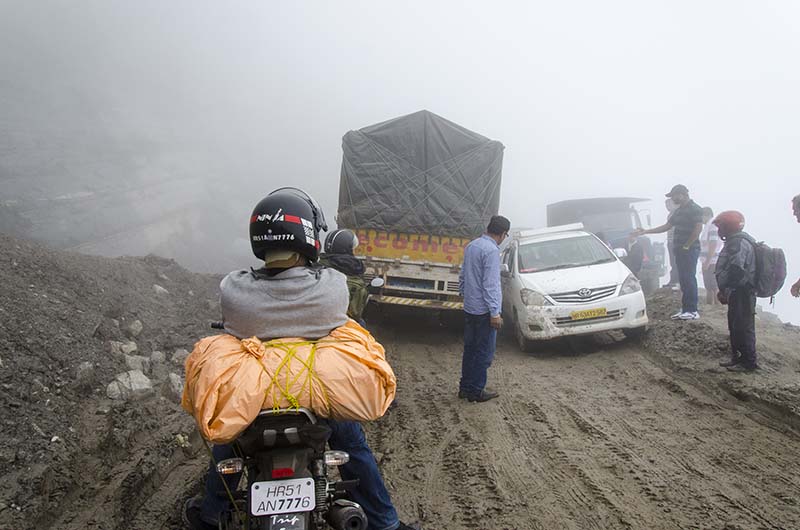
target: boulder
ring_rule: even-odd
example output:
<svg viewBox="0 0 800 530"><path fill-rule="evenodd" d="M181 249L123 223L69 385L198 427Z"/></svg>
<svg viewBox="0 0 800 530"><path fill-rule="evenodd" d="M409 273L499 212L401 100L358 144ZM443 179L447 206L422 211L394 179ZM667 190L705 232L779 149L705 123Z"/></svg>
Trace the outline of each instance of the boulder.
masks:
<svg viewBox="0 0 800 530"><path fill-rule="evenodd" d="M133 321L128 327L127 325L126 332L129 337L134 338L139 336L143 329L143 325L141 321L137 319Z"/></svg>
<svg viewBox="0 0 800 530"><path fill-rule="evenodd" d="M153 351L150 357L151 363L156 364L160 364L166 362L166 356L164 352L158 351Z"/></svg>
<svg viewBox="0 0 800 530"><path fill-rule="evenodd" d="M134 370L138 370L146 374L151 372L151 362L150 358L142 356L136 355L125 355L125 362L129 369Z"/></svg>
<svg viewBox="0 0 800 530"><path fill-rule="evenodd" d="M177 403L181 402L183 391L183 379L178 374L170 373L168 377L168 380L164 388L164 393L168 398Z"/></svg>
<svg viewBox="0 0 800 530"><path fill-rule="evenodd" d="M163 287L157 284L153 284L153 288L156 294L160 295L164 295L169 294L169 291Z"/></svg>
<svg viewBox="0 0 800 530"><path fill-rule="evenodd" d="M112 399L118 400L135 399L149 395L153 389L152 381L139 370L131 370L117 375L114 381L109 384L107 388L107 396Z"/></svg>
<svg viewBox="0 0 800 530"><path fill-rule="evenodd" d="M189 355L189 352L185 349L179 348L174 351L171 359L173 363L180 366L184 366L185 362Z"/></svg>

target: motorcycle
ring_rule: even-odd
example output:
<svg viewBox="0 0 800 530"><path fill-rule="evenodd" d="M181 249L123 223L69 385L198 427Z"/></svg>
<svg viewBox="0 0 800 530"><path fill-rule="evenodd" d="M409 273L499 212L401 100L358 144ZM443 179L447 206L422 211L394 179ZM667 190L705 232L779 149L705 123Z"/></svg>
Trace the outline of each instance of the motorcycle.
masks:
<svg viewBox="0 0 800 530"><path fill-rule="evenodd" d="M319 422L310 410L301 408L262 411L233 444L236 457L216 462L216 471L223 475L241 475L238 488L227 492L230 500L230 508L221 514L219 528L223 530L367 530L367 518L361 506L347 498L347 491L358 486L358 480L346 481L333 481L329 474L330 467L346 464L350 458L346 452L326 450L326 444L331 434L331 428Z"/></svg>

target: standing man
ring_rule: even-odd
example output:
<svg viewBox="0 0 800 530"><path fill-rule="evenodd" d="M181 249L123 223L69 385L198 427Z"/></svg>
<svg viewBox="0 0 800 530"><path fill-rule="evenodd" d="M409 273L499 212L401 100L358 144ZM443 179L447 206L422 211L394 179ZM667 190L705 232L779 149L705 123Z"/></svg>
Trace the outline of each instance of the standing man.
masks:
<svg viewBox="0 0 800 530"><path fill-rule="evenodd" d="M671 251L675 256L682 296L682 307L680 311L672 315L672 319L687 320L699 320L698 305L697 272L697 264L700 251L699 237L702 230L702 209L690 198L688 188L681 184L674 186L666 196L674 201L679 206L670 216L664 225L647 230L639 229L635 231L634 235L662 233L674 228L674 233Z"/></svg>
<svg viewBox="0 0 800 530"><path fill-rule="evenodd" d="M796 195L792 200L793 214L796 218L797 222L800 223L800 195ZM800 279L793 284L790 291L793 297L800 297Z"/></svg>
<svg viewBox="0 0 800 530"><path fill-rule="evenodd" d="M743 230L745 223L744 215L737 211L726 211L719 214L713 222L718 228L720 237L725 241L716 269L716 275L719 288L719 302L728 305L728 323L731 346L731 360L719 364L733 371L751 372L758 369L756 351L755 318L756 297L755 292L756 270L755 240Z"/></svg>
<svg viewBox="0 0 800 530"><path fill-rule="evenodd" d="M700 237L701 249L700 261L704 286L706 293L706 303L709 305L715 305L719 303L717 295L718 290L715 273L715 269L722 246L719 240L718 229L716 225L711 222L714 217L713 211L709 206L702 209L703 215L703 230Z"/></svg>
<svg viewBox="0 0 800 530"><path fill-rule="evenodd" d="M498 215L491 218L485 234L469 243L465 249L459 284L460 292L464 299L465 322L464 337L464 348L462 360L462 372L458 397L464 398L471 402L483 402L498 397L499 393L486 390L487 373L495 352L497 330L502 327L503 321L501 316L502 298L500 275L500 255L499 246L507 236L510 229L510 221L506 218Z"/></svg>

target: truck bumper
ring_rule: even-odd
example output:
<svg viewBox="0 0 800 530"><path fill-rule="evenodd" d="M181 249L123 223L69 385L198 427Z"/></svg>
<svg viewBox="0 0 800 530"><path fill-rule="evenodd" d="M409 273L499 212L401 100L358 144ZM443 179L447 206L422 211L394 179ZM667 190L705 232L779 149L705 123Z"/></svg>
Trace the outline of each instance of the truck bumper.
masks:
<svg viewBox="0 0 800 530"><path fill-rule="evenodd" d="M411 298L395 296L381 295L371 295L370 300L380 304L385 304L409 306L420 307L441 310L463 310L463 302L458 302L437 300L431 299Z"/></svg>

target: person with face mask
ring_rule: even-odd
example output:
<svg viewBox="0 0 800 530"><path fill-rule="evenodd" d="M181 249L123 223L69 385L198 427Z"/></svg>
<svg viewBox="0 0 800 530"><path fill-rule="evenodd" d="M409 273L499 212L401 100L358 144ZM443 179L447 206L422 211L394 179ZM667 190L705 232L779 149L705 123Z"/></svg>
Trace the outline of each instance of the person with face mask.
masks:
<svg viewBox="0 0 800 530"><path fill-rule="evenodd" d="M697 265L700 252L699 237L703 227L702 210L690 197L688 188L681 184L674 186L666 196L674 201L679 206L670 216L664 225L647 230L639 229L632 233L636 236L661 233L674 229L673 241L670 252L674 253L679 277L680 286L682 293L682 308L670 318L680 320L695 320L700 318L698 310Z"/></svg>

